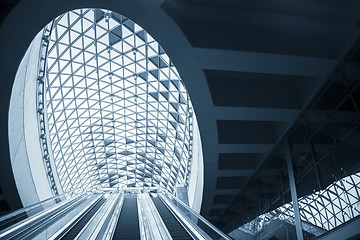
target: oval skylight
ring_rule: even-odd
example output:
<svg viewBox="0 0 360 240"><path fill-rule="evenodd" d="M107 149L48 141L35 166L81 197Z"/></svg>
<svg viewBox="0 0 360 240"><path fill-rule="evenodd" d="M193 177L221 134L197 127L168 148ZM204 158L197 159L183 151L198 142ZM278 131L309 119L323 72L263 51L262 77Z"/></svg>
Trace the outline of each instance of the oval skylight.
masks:
<svg viewBox="0 0 360 240"><path fill-rule="evenodd" d="M164 188L173 192L176 185L187 185L192 157L193 115L191 102L177 70L162 47L142 28L131 20L114 12L98 9L82 9L68 12L55 19L50 25L50 36L47 48L47 60L45 90L49 139L56 169L63 191L75 189L94 189L136 187Z"/></svg>

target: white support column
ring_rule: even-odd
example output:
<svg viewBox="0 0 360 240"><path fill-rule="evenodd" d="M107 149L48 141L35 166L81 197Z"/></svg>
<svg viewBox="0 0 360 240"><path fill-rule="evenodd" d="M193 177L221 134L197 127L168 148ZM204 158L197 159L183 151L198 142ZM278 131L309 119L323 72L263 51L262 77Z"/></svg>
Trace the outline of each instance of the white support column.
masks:
<svg viewBox="0 0 360 240"><path fill-rule="evenodd" d="M44 163L40 146L40 136L38 128L37 111L37 103L36 105L38 68L36 63L34 67L34 62L37 63L39 59L40 47L43 32L39 32L30 45L26 53L21 62L15 77L10 103L9 112L9 145L12 168L17 188L24 207L29 206L38 202L44 200L53 196Z"/></svg>

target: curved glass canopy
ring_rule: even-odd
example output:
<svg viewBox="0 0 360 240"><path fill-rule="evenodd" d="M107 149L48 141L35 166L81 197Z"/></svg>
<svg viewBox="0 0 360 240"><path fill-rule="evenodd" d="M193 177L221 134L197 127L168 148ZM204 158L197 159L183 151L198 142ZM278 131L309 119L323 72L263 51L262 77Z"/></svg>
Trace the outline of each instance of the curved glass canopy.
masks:
<svg viewBox="0 0 360 240"><path fill-rule="evenodd" d="M177 184L187 185L192 155L192 123L193 119L192 106L186 90L175 67L161 46L143 29L131 20L114 12L98 9L82 9L69 12L58 17L51 24L51 30L47 54L47 67L45 88L49 137L56 169L63 190L135 187L145 187L164 188L172 192Z"/></svg>

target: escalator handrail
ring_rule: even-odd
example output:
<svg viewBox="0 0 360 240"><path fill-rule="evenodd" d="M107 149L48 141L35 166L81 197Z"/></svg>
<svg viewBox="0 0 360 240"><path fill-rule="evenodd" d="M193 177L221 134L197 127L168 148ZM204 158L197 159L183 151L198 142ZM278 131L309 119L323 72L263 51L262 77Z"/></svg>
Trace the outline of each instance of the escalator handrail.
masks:
<svg viewBox="0 0 360 240"><path fill-rule="evenodd" d="M116 199L110 210L102 224L102 226L97 235L95 239L98 240L102 239L102 240L106 239L107 232L111 227L109 223L111 222L115 214L114 214L119 204L124 199L123 194L120 193L116 198Z"/></svg>
<svg viewBox="0 0 360 240"><path fill-rule="evenodd" d="M78 197L76 201L75 202L71 202L69 205L62 208L57 211L44 219L40 220L33 228L30 228L30 231L27 231L24 236L21 237L21 239L31 239L39 233L45 230L44 228L48 228L48 226L50 226L55 222L59 221L60 217L61 218L69 212L73 210L74 208L80 204L85 201L88 196L81 196L83 197Z"/></svg>
<svg viewBox="0 0 360 240"><path fill-rule="evenodd" d="M55 240L60 239L66 235L85 215L101 200L101 196L103 195L99 195L89 203L87 207L83 209L80 213L78 213L76 217L67 223L52 235L48 240Z"/></svg>
<svg viewBox="0 0 360 240"><path fill-rule="evenodd" d="M211 239L203 230L191 221L190 220L185 214L176 207L174 203L169 200L168 198L159 195L158 194L159 198L164 205L173 215L184 228L190 235L192 238L198 240Z"/></svg>
<svg viewBox="0 0 360 240"><path fill-rule="evenodd" d="M150 230L148 224L148 222L146 216L144 216L142 206L141 200L138 194L136 199L137 203L137 210L139 226L140 236L140 240L153 240L154 238L153 234Z"/></svg>
<svg viewBox="0 0 360 240"><path fill-rule="evenodd" d="M139 201L140 210L145 218L146 223L145 226L150 234L150 238L148 239L172 239L172 237L167 228L160 215L155 206L148 193L143 193L138 196ZM150 211L145 211L148 210Z"/></svg>
<svg viewBox="0 0 360 240"><path fill-rule="evenodd" d="M34 231L40 227L42 226L34 227L35 226L42 223L48 216L51 216L60 212L65 209L69 208L70 207L75 203L84 198L84 196L78 196L78 197L65 201L60 204L55 205L49 209L48 209L33 216L13 225L1 231L0 232L0 238L3 239L13 238L13 237L23 233L27 231L28 230Z"/></svg>
<svg viewBox="0 0 360 240"><path fill-rule="evenodd" d="M111 218L109 220L110 224L109 225L105 231L106 233L102 238L102 240L109 240L113 239L113 235L114 235L117 224L118 221L121 213L124 202L125 196L125 194L122 194L118 203L114 211L115 215L114 213Z"/></svg>
<svg viewBox="0 0 360 240"><path fill-rule="evenodd" d="M0 224L5 221L17 215L30 210L47 203L52 201L58 198L65 197L65 200L67 195L71 195L75 193L72 191L70 192L68 192L58 195L52 197L44 200L40 202L33 204L24 208L19 209L14 211L10 213L0 217Z"/></svg>
<svg viewBox="0 0 360 240"><path fill-rule="evenodd" d="M197 217L199 219L204 223L210 228L218 234L223 238L227 240L231 240L231 238L221 231L214 226L203 217L197 213L189 207L179 199L176 197L175 196L171 196L171 198L175 199L176 201L177 202L187 210ZM168 193L160 192L159 195L161 198L170 198Z"/></svg>
<svg viewBox="0 0 360 240"><path fill-rule="evenodd" d="M116 194L118 193L113 192L111 196L107 199L105 203L103 203L101 207L97 210L91 218L75 238L74 240L79 239L96 239L105 221L110 213L111 213L114 206L117 202L119 195ZM90 236L85 236L84 235L88 229L89 227L91 231L91 232ZM91 224L95 224L95 226L91 226ZM103 214L101 211L103 211L104 210Z"/></svg>

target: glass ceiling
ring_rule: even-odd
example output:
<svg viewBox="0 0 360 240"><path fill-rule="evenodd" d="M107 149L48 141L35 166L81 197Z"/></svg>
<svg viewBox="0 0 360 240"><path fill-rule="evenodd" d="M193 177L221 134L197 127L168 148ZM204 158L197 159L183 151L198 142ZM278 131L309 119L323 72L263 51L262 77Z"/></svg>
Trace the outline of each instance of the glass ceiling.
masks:
<svg viewBox="0 0 360 240"><path fill-rule="evenodd" d="M328 231L357 216L360 215L360 172L336 181L324 189L299 199L299 207L303 230L314 233L323 233L313 228L317 228ZM239 228L255 235L263 229L268 224L273 220L278 219L283 220L289 223L294 224L295 221L292 203L288 203L272 211L262 215Z"/></svg>
<svg viewBox="0 0 360 240"><path fill-rule="evenodd" d="M187 184L192 156L192 123L193 119L192 106L186 90L175 67L161 46L143 29L131 20L119 14L110 11L98 9L82 9L69 12L58 17L51 24L51 30L47 54L45 93L47 109L49 139L56 168L63 190L135 187L162 187L172 192L177 184Z"/></svg>

